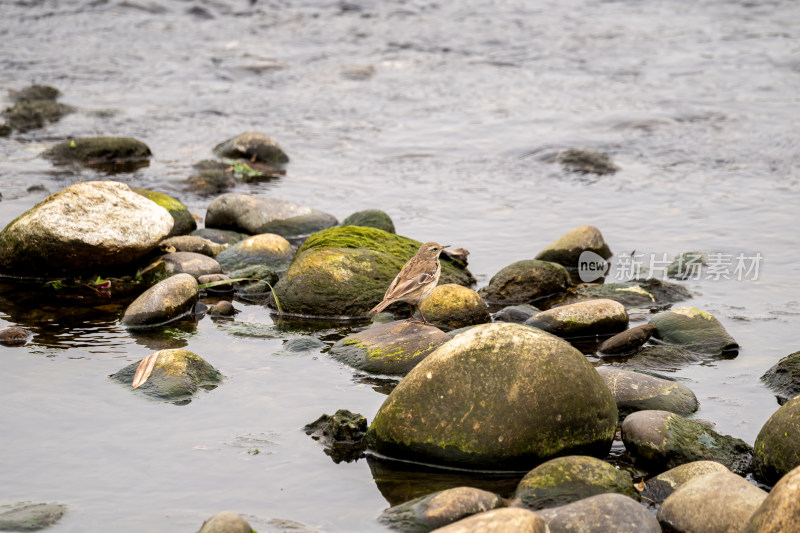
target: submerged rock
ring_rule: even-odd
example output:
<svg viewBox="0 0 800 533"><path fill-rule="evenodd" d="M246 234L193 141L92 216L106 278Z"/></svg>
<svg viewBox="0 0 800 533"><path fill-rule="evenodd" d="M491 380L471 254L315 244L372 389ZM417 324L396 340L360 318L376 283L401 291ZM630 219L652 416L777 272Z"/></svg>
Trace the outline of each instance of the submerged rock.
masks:
<svg viewBox="0 0 800 533"><path fill-rule="evenodd" d="M568 504L594 495L613 492L625 495L638 501L640 496L633 486L630 475L597 458L584 456L568 456L552 459L538 466L526 474L519 483L514 496L520 500L523 506L534 511Z"/></svg>
<svg viewBox="0 0 800 533"><path fill-rule="evenodd" d="M657 330L655 336L667 344L678 345L695 352L711 355L720 355L737 351L739 347L737 343L728 333L719 321L710 314L693 307L678 307L654 316L650 323L656 326Z"/></svg>
<svg viewBox="0 0 800 533"><path fill-rule="evenodd" d="M701 355L678 346L664 345L647 345L623 363L626 368L632 368L647 371L674 372L681 369L690 364L698 363L706 359Z"/></svg>
<svg viewBox="0 0 800 533"><path fill-rule="evenodd" d="M287 238L301 237L337 225L337 220L333 216L313 208L282 200L237 193L226 193L215 198L208 206L205 221L206 228L226 229L239 231L250 234L274 233Z"/></svg>
<svg viewBox="0 0 800 533"><path fill-rule="evenodd" d="M644 324L624 331L606 340L599 346L597 352L600 357L614 356L622 356L634 354L647 342L656 330L655 326L651 324Z"/></svg>
<svg viewBox="0 0 800 533"><path fill-rule="evenodd" d="M168 195L147 189L133 188L134 192L141 195L167 210L174 220L174 225L168 236L170 237L188 234L197 228L197 224L194 218L185 205L178 200Z"/></svg>
<svg viewBox="0 0 800 533"><path fill-rule="evenodd" d="M152 371L147 380L137 389L146 395L157 399L175 402L181 402L188 399L197 392L198 388L215 388L222 380L223 376L211 365L201 357L190 351L182 349L166 349L154 353L155 361ZM131 386L141 360L125 367L109 377L120 383Z"/></svg>
<svg viewBox="0 0 800 533"><path fill-rule="evenodd" d="M309 237L298 250L287 272L275 286L275 292L285 312L305 315L328 316L363 316L382 299L387 288L406 262L416 254L421 244L417 241L372 228L345 226L322 231ZM467 286L475 281L469 271L450 262L442 260L442 271L439 284L454 283Z"/></svg>
<svg viewBox="0 0 800 533"><path fill-rule="evenodd" d="M341 225L344 226L350 225L376 228L391 233L396 233L392 219L384 211L377 209L366 209L352 214L343 220Z"/></svg>
<svg viewBox="0 0 800 533"><path fill-rule="evenodd" d="M437 328L417 321L397 321L378 325L349 335L336 343L329 352L332 357L353 367L371 373L389 375L404 375L440 345L450 340L449 336Z"/></svg>
<svg viewBox="0 0 800 533"><path fill-rule="evenodd" d="M209 307L207 313L209 316L226 317L234 316L237 312L231 302L223 300Z"/></svg>
<svg viewBox="0 0 800 533"><path fill-rule="evenodd" d="M626 448L638 462L651 467L665 469L673 468L682 464L700 460L710 460L719 462L734 472L744 474L749 470L753 454L752 448L740 439L720 434L692 420L671 412L656 410L648 410L635 412L627 416L622 425L622 438Z"/></svg>
<svg viewBox="0 0 800 533"><path fill-rule="evenodd" d="M318 353L327 347L327 344L317 338L309 336L299 336L287 340L280 351L275 353L278 355L294 355L312 353Z"/></svg>
<svg viewBox="0 0 800 533"><path fill-rule="evenodd" d="M35 504L25 504L7 511L0 513L0 531L37 531L50 527L59 521L66 512L67 508L64 504L54 504L39 503Z"/></svg>
<svg viewBox="0 0 800 533"><path fill-rule="evenodd" d="M754 449L753 468L756 478L768 484L774 484L783 476L800 465L800 401L800 397L795 397L779 408L768 420L761 429L756 439Z"/></svg>
<svg viewBox="0 0 800 533"><path fill-rule="evenodd" d="M253 529L247 521L237 513L230 511L223 511L214 515L204 522L198 533L253 533Z"/></svg>
<svg viewBox="0 0 800 533"><path fill-rule="evenodd" d="M379 516L378 521L393 529L407 533L425 533L437 528L443 527L466 517L494 509L504 507L504 500L499 496L491 492L471 487L457 487L426 495L390 508L386 510Z"/></svg>
<svg viewBox="0 0 800 533"><path fill-rule="evenodd" d="M678 466L647 480L642 496L643 497L657 504L661 503L679 487L690 480L703 475L714 472L729 472L728 468L718 462L704 460L702 461L695 461Z"/></svg>
<svg viewBox="0 0 800 533"><path fill-rule="evenodd" d="M636 372L607 367L599 367L597 370L614 396L619 412L620 421L633 412L645 410L656 410L673 412L685 416L695 412L700 406L694 393L686 386L678 383Z"/></svg>
<svg viewBox="0 0 800 533"><path fill-rule="evenodd" d="M796 467L782 477L752 515L745 529L745 533L797 533L800 529L800 524L797 519L800 514L800 478L800 467Z"/></svg>
<svg viewBox="0 0 800 533"><path fill-rule="evenodd" d="M131 327L156 327L185 316L191 312L198 300L198 285L193 275L182 273L170 277L148 289L129 305L121 319L122 326Z"/></svg>
<svg viewBox="0 0 800 533"><path fill-rule="evenodd" d="M486 305L476 291L456 284L444 284L436 287L420 306L420 311L429 322L449 328L455 329L477 324L489 322L491 318Z"/></svg>
<svg viewBox="0 0 800 533"><path fill-rule="evenodd" d="M697 279L700 275L702 267L707 264L707 254L700 252L686 252L678 255L674 260L667 268L666 273L668 277L678 279L689 279L693 278Z"/></svg>
<svg viewBox="0 0 800 533"><path fill-rule="evenodd" d="M678 488L663 502L656 517L666 531L716 533L724 533L742 530L754 512L762 503L768 494L739 476L730 472L713 472L691 479Z"/></svg>
<svg viewBox="0 0 800 533"><path fill-rule="evenodd" d="M772 390L776 393L779 404L783 405L789 400L800 394L800 350L783 358L766 372L760 379L764 383Z"/></svg>
<svg viewBox="0 0 800 533"><path fill-rule="evenodd" d="M690 292L684 287L676 283L665 282L654 278L616 283L605 283L601 285L582 285L576 288L564 301L569 303L600 298L610 299L618 302L629 308L636 307L657 309L667 304L685 300L691 297Z"/></svg>
<svg viewBox="0 0 800 533"><path fill-rule="evenodd" d="M0 344L7 346L20 346L26 344L31 336L29 332L22 328L15 326L8 326L10 327L0 328Z"/></svg>
<svg viewBox="0 0 800 533"><path fill-rule="evenodd" d="M214 258L217 254L226 249L227 245L219 244L207 239L196 236L188 235L182 235L180 236L170 237L162 241L159 245L159 249L167 253L176 252L189 252L201 254Z"/></svg>
<svg viewBox="0 0 800 533"><path fill-rule="evenodd" d="M390 394L375 416L369 431L370 446L379 453L392 457L412 459L419 462L494 469L527 468L558 455L581 454L603 457L608 453L615 432L617 411L613 398L600 377L583 355L565 341L536 329L508 322L475 326L441 346L416 366Z"/></svg>
<svg viewBox="0 0 800 533"><path fill-rule="evenodd" d="M595 253L603 259L608 259L612 254L599 229L593 226L584 225L575 228L548 245L536 255L535 259L557 263L568 268L577 270L579 266L579 259L582 253L587 251Z"/></svg>
<svg viewBox="0 0 800 533"><path fill-rule="evenodd" d="M149 164L149 159L152 154L148 146L139 140L123 137L93 137L74 139L57 144L44 152L42 156L51 160L56 164L63 164L76 163L90 167L97 167L120 171L130 171Z"/></svg>
<svg viewBox="0 0 800 533"><path fill-rule="evenodd" d="M616 493L606 493L592 496L563 506L542 510L537 512L546 522L550 533L603 532L626 533L661 533L661 528L657 520L645 507L629 497Z"/></svg>
<svg viewBox="0 0 800 533"><path fill-rule="evenodd" d="M98 268L106 268L138 260L153 249L172 229L173 219L165 209L135 193L126 184L110 181L77 183L47 198L13 221L0 232L0 269L12 275L45 277L79 273Z"/></svg>
<svg viewBox="0 0 800 533"><path fill-rule="evenodd" d="M565 292L570 285L570 275L564 267L558 264L539 260L521 260L505 267L492 277L488 286L481 288L478 292L488 303L502 305L533 303Z"/></svg>
<svg viewBox="0 0 800 533"><path fill-rule="evenodd" d="M619 169L608 156L600 153L572 148L560 153L555 159L568 171L585 174L591 173L601 175L613 174Z"/></svg>
<svg viewBox="0 0 800 533"><path fill-rule="evenodd" d="M222 274L222 266L214 259L204 254L189 252L175 252L165 254L160 258L165 263L168 274L186 273L198 278L202 276L217 274Z"/></svg>
<svg viewBox="0 0 800 533"><path fill-rule="evenodd" d="M44 85L33 85L18 91L10 91L10 95L14 105L3 112L7 120L8 127L24 132L34 129L43 127L49 123L58 121L64 116L75 111L74 107L56 101L61 94L59 90L53 87Z"/></svg>
<svg viewBox="0 0 800 533"><path fill-rule="evenodd" d="M528 304L518 304L520 305L507 306L494 314L494 321L504 322L522 323L541 311L540 309Z"/></svg>
<svg viewBox="0 0 800 533"><path fill-rule="evenodd" d="M623 305L612 300L600 299L560 306L538 313L526 321L525 325L532 326L564 338L570 338L600 335L617 332L625 329L628 324L628 315Z"/></svg>
<svg viewBox="0 0 800 533"><path fill-rule="evenodd" d="M339 463L343 460L347 462L352 462L361 456L366 446L365 438L367 430L367 419L363 416L341 408L332 416L324 414L315 421L304 427L305 432L315 440L321 441L324 446L326 454L332 457L335 463Z"/></svg>
<svg viewBox="0 0 800 533"><path fill-rule="evenodd" d="M216 259L226 271L236 270L255 265L263 265L278 271L285 270L291 261L294 254L291 244L284 238L279 235L268 233L252 236L231 246L219 254Z"/></svg>
<svg viewBox="0 0 800 533"><path fill-rule="evenodd" d="M510 508L500 508L476 514L435 530L436 533L506 533L510 532L519 533L547 533L548 531L544 521L535 513L524 509Z"/></svg>
<svg viewBox="0 0 800 533"><path fill-rule="evenodd" d="M289 162L289 158L275 140L263 133L255 131L251 131L240 134L236 137L227 140L219 144L214 148L214 152L217 156L236 159L245 159L256 162L261 162L273 165L283 165Z"/></svg>
<svg viewBox="0 0 800 533"><path fill-rule="evenodd" d="M272 296L272 289L279 279L279 273L276 269L263 265L254 265L229 272L230 279L250 278L252 281L244 281L236 283L236 293L239 298L249 301L267 302Z"/></svg>

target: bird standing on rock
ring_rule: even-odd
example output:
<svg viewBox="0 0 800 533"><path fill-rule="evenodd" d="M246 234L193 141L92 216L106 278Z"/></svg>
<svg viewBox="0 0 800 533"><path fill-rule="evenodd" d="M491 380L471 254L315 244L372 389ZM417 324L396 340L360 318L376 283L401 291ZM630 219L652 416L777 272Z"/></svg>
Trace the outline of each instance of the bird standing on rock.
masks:
<svg viewBox="0 0 800 533"><path fill-rule="evenodd" d="M439 254L450 245L441 245L435 242L426 242L420 248L416 255L407 262L387 289L382 302L369 311L370 315L378 313L393 303L403 301L408 303L412 319L415 306L419 311L424 323L428 323L419 307L422 301L426 299L437 285L441 271L441 265L439 261Z"/></svg>

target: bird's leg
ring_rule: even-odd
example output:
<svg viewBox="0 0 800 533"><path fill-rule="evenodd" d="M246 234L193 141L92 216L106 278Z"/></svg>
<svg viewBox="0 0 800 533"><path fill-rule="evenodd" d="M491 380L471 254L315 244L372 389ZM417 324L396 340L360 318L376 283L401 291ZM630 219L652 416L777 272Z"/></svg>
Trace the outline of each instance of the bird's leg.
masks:
<svg viewBox="0 0 800 533"><path fill-rule="evenodd" d="M421 308L418 306L417 305L417 310L418 310L422 318L422 321L426 324L428 324L428 322L425 318L423 313L422 312Z"/></svg>
<svg viewBox="0 0 800 533"><path fill-rule="evenodd" d="M414 305L409 302L407 302L409 307L410 316L409 320L416 320L416 318L414 316Z"/></svg>

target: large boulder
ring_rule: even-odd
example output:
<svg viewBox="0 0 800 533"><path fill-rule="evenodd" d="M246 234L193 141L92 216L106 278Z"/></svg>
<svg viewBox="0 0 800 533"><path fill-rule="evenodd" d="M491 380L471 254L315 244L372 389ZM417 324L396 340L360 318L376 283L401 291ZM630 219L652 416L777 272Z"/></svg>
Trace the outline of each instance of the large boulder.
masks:
<svg viewBox="0 0 800 533"><path fill-rule="evenodd" d="M779 408L762 427L755 441L753 466L756 477L767 484L774 484L783 476L800 465L800 397L795 397Z"/></svg>
<svg viewBox="0 0 800 533"><path fill-rule="evenodd" d="M745 533L796 533L800 532L800 489L800 467L796 467L780 479L751 517L745 529Z"/></svg>
<svg viewBox="0 0 800 533"><path fill-rule="evenodd" d="M622 438L626 448L633 456L637 462L649 467L667 469L686 463L701 460L712 460L721 463L734 472L743 474L749 470L752 458L752 448L740 439L720 434L694 421L668 411L648 410L633 413L627 416L622 425Z"/></svg>
<svg viewBox="0 0 800 533"><path fill-rule="evenodd" d="M628 326L628 315L624 306L616 301L605 299L599 299L556 307L539 313L527 320L525 324L564 338L571 338L600 335L619 332Z"/></svg>
<svg viewBox="0 0 800 533"><path fill-rule="evenodd" d="M692 351L709 355L721 355L725 353L735 353L739 347L737 343L728 333L720 322L710 314L706 312L693 307L677 307L653 317L650 323L656 326L657 330L655 336L668 344L677 345Z"/></svg>
<svg viewBox="0 0 800 533"><path fill-rule="evenodd" d="M537 260L521 260L505 267L492 277L488 285L477 292L490 304L505 305L533 303L564 293L570 285L570 275L564 267L555 263Z"/></svg>
<svg viewBox="0 0 800 533"><path fill-rule="evenodd" d="M372 448L384 455L446 465L500 469L531 467L557 455L578 454L605 457L613 440L617 419L617 409L611 394L598 374L582 354L562 339L526 326L509 323L495 323L475 326L441 346L416 366L390 394L375 416L368 435Z"/></svg>
<svg viewBox="0 0 800 533"><path fill-rule="evenodd" d="M486 305L477 292L467 287L455 284L444 284L436 287L420 306L420 311L429 322L449 328L455 329L491 321L490 315Z"/></svg>
<svg viewBox="0 0 800 533"><path fill-rule="evenodd" d="M198 283L192 275L185 273L180 273L163 280L147 290L138 297L128 306L121 319L122 325L133 328L154 327L176 320L191 313L198 300Z"/></svg>
<svg viewBox="0 0 800 533"><path fill-rule="evenodd" d="M161 240L169 234L173 226L173 220L167 210L135 193L126 184L110 181L77 183L51 196L14 220L0 232L0 271L13 275L43 277L77 273L129 263L139 259L156 247Z"/></svg>
<svg viewBox="0 0 800 533"><path fill-rule="evenodd" d="M371 373L389 375L405 375L420 361L426 357L440 345L450 340L450 336L433 326L415 321L395 321L389 323L377 325L349 335L337 342L329 352L332 357L353 367Z"/></svg>
<svg viewBox="0 0 800 533"><path fill-rule="evenodd" d="M325 230L310 236L298 250L286 274L275 287L275 293L285 312L308 315L325 316L362 316L383 299L386 290L406 262L415 255L421 245L418 241L372 228L347 226ZM468 286L475 280L468 270L442 258L442 271L439 284L454 283Z"/></svg>
<svg viewBox="0 0 800 533"><path fill-rule="evenodd" d="M753 514L766 498L767 493L749 482L740 476L730 472L712 472L692 479L681 486L664 501L658 512L657 517L664 530L684 533L725 533L742 531Z"/></svg>
<svg viewBox="0 0 800 533"><path fill-rule="evenodd" d="M137 193L154 202L168 211L173 218L174 224L172 229L168 236L170 237L189 234L197 228L197 224L193 216L182 202L166 194L150 190L137 188L131 189Z"/></svg>
<svg viewBox="0 0 800 533"><path fill-rule="evenodd" d="M337 219L331 215L310 207L279 199L261 197L238 193L226 193L215 198L208 206L205 221L206 228L227 229L251 234L274 233L287 238L298 238L337 225Z"/></svg>
<svg viewBox="0 0 800 533"><path fill-rule="evenodd" d="M765 383L769 388L775 392L778 401L781 405L800 394L800 350L783 358L768 370L765 374L761 376L761 381Z"/></svg>
<svg viewBox="0 0 800 533"><path fill-rule="evenodd" d="M599 229L589 225L582 225L571 230L548 245L536 255L535 259L557 263L572 269L578 269L578 260L583 252L590 251L607 260L612 254Z"/></svg>
<svg viewBox="0 0 800 533"><path fill-rule="evenodd" d="M650 511L633 499L618 493L606 493L589 497L563 506L541 510L536 513L546 521L550 533L603 532L626 533L661 533L661 529L656 519Z"/></svg>
<svg viewBox="0 0 800 533"><path fill-rule="evenodd" d="M460 520L468 516L498 508L504 507L504 500L499 496L491 492L471 487L456 487L420 497L385 510L377 520L393 529L409 533L424 533Z"/></svg>
<svg viewBox="0 0 800 533"><path fill-rule="evenodd" d="M536 467L524 476L517 487L514 497L520 499L521 505L534 511L564 505L599 494L608 493L619 493L639 501L639 495L633 486L630 475L597 458L585 456L566 456L552 459Z"/></svg>
<svg viewBox="0 0 800 533"><path fill-rule="evenodd" d="M690 415L698 409L699 403L694 393L686 385L637 372L609 367L599 367L597 370L614 396L619 412L620 419L623 419L632 412L646 410L657 410L673 412L685 416Z"/></svg>

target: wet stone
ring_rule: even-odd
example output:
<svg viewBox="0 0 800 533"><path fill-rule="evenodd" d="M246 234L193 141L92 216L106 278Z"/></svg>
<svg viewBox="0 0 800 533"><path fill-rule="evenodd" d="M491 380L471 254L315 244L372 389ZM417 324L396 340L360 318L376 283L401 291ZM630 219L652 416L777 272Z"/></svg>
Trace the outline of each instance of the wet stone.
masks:
<svg viewBox="0 0 800 533"><path fill-rule="evenodd" d="M0 328L0 344L7 346L20 346L27 343L31 335L25 329L15 326L8 326L10 327Z"/></svg>
<svg viewBox="0 0 800 533"><path fill-rule="evenodd" d="M562 152L556 156L555 160L563 165L565 170L578 173L603 175L612 174L619 170L619 169L607 155L591 151L571 148Z"/></svg>
<svg viewBox="0 0 800 533"><path fill-rule="evenodd" d="M612 333L625 329L628 324L628 315L623 305L615 301L606 299L599 299L561 306L540 312L527 320L525 324L559 336L565 338L570 338L605 334Z"/></svg>
<svg viewBox="0 0 800 533"><path fill-rule="evenodd" d="M655 336L667 344L676 345L695 352L712 356L738 352L739 347L737 342L731 337L719 321L710 314L693 307L678 307L652 317L651 324L655 325L657 329Z"/></svg>
<svg viewBox="0 0 800 533"><path fill-rule="evenodd" d="M142 142L132 138L118 137L94 137L73 139L56 145L45 151L41 156L52 161L56 164L78 163L90 167L94 167L114 171L131 171L149 164L149 159L152 154L148 146Z"/></svg>
<svg viewBox="0 0 800 533"><path fill-rule="evenodd" d="M331 349L329 353L333 358L358 369L375 374L390 375L405 375L436 348L451 339L448 335L435 327L412 319L373 326L362 331L351 334L337 342Z"/></svg>
<svg viewBox="0 0 800 533"><path fill-rule="evenodd" d="M797 533L800 529L800 524L797 519L800 514L800 467L796 467L780 479L751 517L744 531L748 533Z"/></svg>
<svg viewBox="0 0 800 533"><path fill-rule="evenodd" d="M586 225L575 228L545 247L534 259L561 264L569 269L579 269L579 259L582 253L587 251L595 253L603 259L608 259L612 254L599 229L593 226Z"/></svg>
<svg viewBox="0 0 800 533"><path fill-rule="evenodd" d="M686 252L678 255L667 268L666 273L668 277L676 279L688 279L695 278L700 275L702 267L707 265L707 254L700 252Z"/></svg>
<svg viewBox="0 0 800 533"><path fill-rule="evenodd" d="M232 279L248 278L250 281L245 281L237 282L235 290L238 297L245 300L250 301L267 302L272 296L272 289L279 279L279 273L275 269L262 265L254 265L242 269L231 271L228 276Z"/></svg>
<svg viewBox="0 0 800 533"><path fill-rule="evenodd" d="M471 325L489 322L491 318L485 303L476 291L469 288L454 284L440 284L432 292L420 305L420 311L428 321L436 325L440 325L446 328L456 329Z"/></svg>
<svg viewBox="0 0 800 533"><path fill-rule="evenodd" d="M205 255L209 257L214 257L223 250L226 249L227 245L222 245L200 237L189 235L182 235L180 236L170 237L162 241L159 245L159 249L167 253L176 252L190 252Z"/></svg>
<svg viewBox="0 0 800 533"><path fill-rule="evenodd" d="M250 235L234 231L225 230L210 228L202 228L192 232L191 235L203 238L218 244L225 244L232 245L247 238Z"/></svg>
<svg viewBox="0 0 800 533"><path fill-rule="evenodd" d="M766 372L760 379L764 383L772 390L776 393L779 404L783 405L789 400L800 394L800 350L783 358Z"/></svg>
<svg viewBox="0 0 800 533"><path fill-rule="evenodd" d="M227 301L220 301L213 305L208 308L207 314L210 316L214 316L227 317L234 316L237 312L231 302Z"/></svg>
<svg viewBox="0 0 800 533"><path fill-rule="evenodd" d="M197 228L197 224L194 218L185 205L178 200L168 195L147 189L133 188L132 190L166 209L170 214L174 221L174 225L168 236L169 237L179 236L188 234Z"/></svg>
<svg viewBox="0 0 800 533"><path fill-rule="evenodd" d="M539 260L521 260L503 268L491 278L489 284L478 291L487 303L501 305L522 304L526 303L531 304L564 293L570 285L570 275L564 267L558 264Z"/></svg>
<svg viewBox="0 0 800 533"><path fill-rule="evenodd" d="M306 434L319 441L324 445L325 453L333 459L335 463L346 462L351 462L362 456L363 452L366 446L367 419L363 416L345 409L340 409L333 416L324 414L315 421L304 427Z"/></svg>
<svg viewBox="0 0 800 533"><path fill-rule="evenodd" d="M740 476L730 472L713 472L691 479L678 488L663 502L656 517L666 531L685 532L724 533L742 530L752 515L765 499L768 494Z"/></svg>
<svg viewBox="0 0 800 533"><path fill-rule="evenodd" d="M642 498L656 504L660 504L679 487L690 480L703 475L714 472L729 472L728 468L718 462L712 461L695 461L675 467L647 480L645 485L645 489L642 493Z"/></svg>
<svg viewBox="0 0 800 533"><path fill-rule="evenodd" d="M653 278L615 283L605 283L601 285L582 285L578 287L565 299L565 303L601 298L614 300L624 305L628 308L632 307L657 309L667 304L685 300L691 297L690 292L681 284L666 282Z"/></svg>
<svg viewBox="0 0 800 533"><path fill-rule="evenodd" d="M687 416L699 409L699 403L694 393L685 385L636 372L607 367L599 367L597 370L614 396L619 412L620 422L632 412L644 410L656 410L667 411Z"/></svg>
<svg viewBox="0 0 800 533"><path fill-rule="evenodd" d="M616 492L639 501L639 495L633 486L630 475L597 458L585 456L567 456L552 459L538 466L526 474L519 483L514 496L520 500L523 507L536 511L542 509L564 505L599 494Z"/></svg>
<svg viewBox="0 0 800 533"><path fill-rule="evenodd" d="M314 337L308 336L300 336L287 340L278 354L285 355L295 355L313 353L318 353L328 346L322 341Z"/></svg>
<svg viewBox="0 0 800 533"><path fill-rule="evenodd" d="M745 473L749 471L753 455L753 449L740 439L718 433L696 422L667 411L648 410L635 412L627 416L622 425L622 438L627 450L635 459L638 464L655 469L667 469L698 460L711 460L721 463L735 473Z"/></svg>
<svg viewBox="0 0 800 533"><path fill-rule="evenodd" d="M208 195L221 193L233 188L237 185L237 181L232 171L224 169L201 169L186 179L186 189L197 194ZM227 168L229 165L222 165Z"/></svg>
<svg viewBox="0 0 800 533"><path fill-rule="evenodd" d="M350 225L376 228L391 233L396 233L392 219L384 211L376 209L368 209L351 214L340 223L344 226Z"/></svg>
<svg viewBox="0 0 800 533"><path fill-rule="evenodd" d="M252 533L254 530L246 520L237 513L229 511L223 511L214 515L204 522L198 533Z"/></svg>
<svg viewBox="0 0 800 533"><path fill-rule="evenodd" d="M420 497L385 510L379 517L378 521L392 529L408 533L425 533L437 528L442 527L472 515L498 508L504 507L503 499L495 493L471 487L456 487Z"/></svg>
<svg viewBox="0 0 800 533"><path fill-rule="evenodd" d="M688 365L700 362L706 359L701 355L678 346L664 345L648 345L641 348L641 350L623 362L624 367L647 371L674 372L683 368Z"/></svg>
<svg viewBox="0 0 800 533"><path fill-rule="evenodd" d="M500 508L476 514L432 531L439 533L547 533L547 528L544 521L535 513L529 510L514 508Z"/></svg>
<svg viewBox="0 0 800 533"><path fill-rule="evenodd" d="M255 162L261 162L273 165L283 165L289 162L289 158L275 140L263 133L255 131L251 131L243 133L238 136L221 143L214 148L214 153L220 157L239 159L244 159Z"/></svg>
<svg viewBox="0 0 800 533"><path fill-rule="evenodd" d="M753 469L756 478L768 484L774 484L783 476L800 465L800 412L800 397L795 397L779 408L767 421L761 429L756 439L754 447Z"/></svg>
<svg viewBox="0 0 800 533"><path fill-rule="evenodd" d="M636 501L624 495L615 493L606 493L579 500L570 504L549 509L545 509L537 512L547 524L550 533L598 532L632 533L661 533L661 528L656 518L642 505Z"/></svg>
<svg viewBox="0 0 800 533"><path fill-rule="evenodd" d="M518 304L520 305L507 306L493 315L494 321L502 322L522 323L541 311L540 309L528 304Z"/></svg>
<svg viewBox="0 0 800 533"><path fill-rule="evenodd" d="M634 327L620 333L604 341L599 347L597 352L600 357L619 356L631 355L637 352L650 338L657 328L651 324L646 324Z"/></svg>
<svg viewBox="0 0 800 533"><path fill-rule="evenodd" d="M263 265L274 269L278 271L285 270L288 266L294 254L291 244L285 238L275 234L267 233L252 236L231 246L217 255L216 259L226 271L236 270L255 265Z"/></svg>
<svg viewBox="0 0 800 533"><path fill-rule="evenodd" d="M170 277L158 283L146 291L130 304L122 316L121 323L127 327L156 327L185 316L191 312L198 300L198 284L194 277L188 274L182 273Z"/></svg>
<svg viewBox="0 0 800 533"><path fill-rule="evenodd" d="M60 504L51 504L39 503L37 504L26 504L0 513L0 531L38 531L50 527L59 521L67 511L67 506Z"/></svg>
<svg viewBox="0 0 800 533"><path fill-rule="evenodd" d="M161 260L165 263L168 274L176 274L183 273L192 275L196 278L206 275L222 273L222 267L216 260L206 255L192 252L173 252L161 256Z"/></svg>

